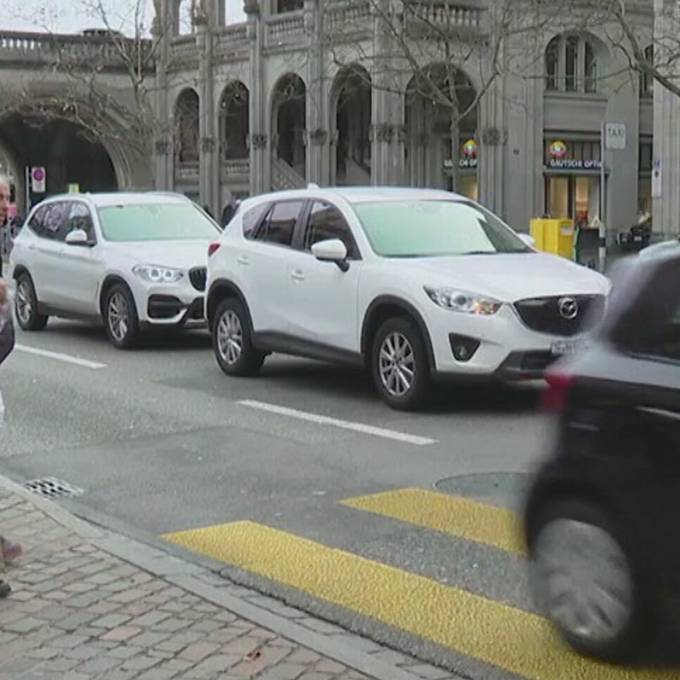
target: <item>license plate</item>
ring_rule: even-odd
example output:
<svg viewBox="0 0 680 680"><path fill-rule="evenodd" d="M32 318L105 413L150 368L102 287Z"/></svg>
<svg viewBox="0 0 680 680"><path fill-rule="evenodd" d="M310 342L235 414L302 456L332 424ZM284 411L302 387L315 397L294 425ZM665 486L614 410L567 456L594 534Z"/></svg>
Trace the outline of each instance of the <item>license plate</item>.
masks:
<svg viewBox="0 0 680 680"><path fill-rule="evenodd" d="M551 353L556 356L565 356L572 355L583 349L585 342L579 339L577 340L563 340L552 343L551 348Z"/></svg>

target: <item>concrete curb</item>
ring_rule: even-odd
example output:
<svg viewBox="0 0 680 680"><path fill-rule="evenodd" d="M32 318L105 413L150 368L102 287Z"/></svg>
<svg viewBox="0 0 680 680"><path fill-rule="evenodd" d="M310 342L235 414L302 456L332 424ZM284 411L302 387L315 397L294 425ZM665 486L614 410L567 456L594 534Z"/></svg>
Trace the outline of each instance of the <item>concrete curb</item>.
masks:
<svg viewBox="0 0 680 680"><path fill-rule="evenodd" d="M165 551L115 532L95 526L77 517L53 501L40 497L0 474L0 487L5 489L27 500L47 516L105 552L170 583L257 625L377 680L422 680L418 676L354 648L351 644L340 642L327 637L266 609L261 608L227 591L224 587L224 580L206 568ZM211 585L205 581L205 576L213 576L223 586Z"/></svg>

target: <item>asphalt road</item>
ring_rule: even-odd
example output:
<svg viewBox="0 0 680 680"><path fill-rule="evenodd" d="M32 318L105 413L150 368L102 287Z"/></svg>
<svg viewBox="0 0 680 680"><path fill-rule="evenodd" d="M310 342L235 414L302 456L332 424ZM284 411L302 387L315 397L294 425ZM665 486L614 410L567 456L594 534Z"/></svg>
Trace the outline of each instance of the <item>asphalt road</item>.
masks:
<svg viewBox="0 0 680 680"><path fill-rule="evenodd" d="M525 561L511 534L504 508L518 509L528 472L549 446L551 424L536 412L538 386L441 389L429 411L417 414L397 414L380 403L364 373L303 360L272 356L257 379L231 379L220 374L205 331L153 335L136 351L120 352L109 346L101 329L52 319L46 332L18 335L18 349L2 368L0 382L7 410L0 442L0 472L22 483L54 476L83 494L59 500L79 512L161 537L225 563L225 575L279 597L341 625L476 678L604 678L557 646L535 615L527 589Z"/></svg>

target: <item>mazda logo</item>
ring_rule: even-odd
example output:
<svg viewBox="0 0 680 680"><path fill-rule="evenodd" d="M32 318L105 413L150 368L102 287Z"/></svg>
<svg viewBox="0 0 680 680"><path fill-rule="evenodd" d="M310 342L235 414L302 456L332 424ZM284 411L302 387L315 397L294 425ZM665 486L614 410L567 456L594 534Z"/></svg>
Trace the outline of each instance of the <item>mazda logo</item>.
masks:
<svg viewBox="0 0 680 680"><path fill-rule="evenodd" d="M578 316L579 308L577 300L572 297L564 297L559 300L558 305L559 313L564 319L571 320L575 319Z"/></svg>

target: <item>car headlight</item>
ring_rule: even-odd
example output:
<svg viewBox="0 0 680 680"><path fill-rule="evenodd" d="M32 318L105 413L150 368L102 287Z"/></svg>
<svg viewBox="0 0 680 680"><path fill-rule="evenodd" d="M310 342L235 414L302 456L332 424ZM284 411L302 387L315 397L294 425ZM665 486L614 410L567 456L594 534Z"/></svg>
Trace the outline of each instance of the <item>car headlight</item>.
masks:
<svg viewBox="0 0 680 680"><path fill-rule="evenodd" d="M439 306L445 309L458 312L486 316L490 316L496 314L502 306L503 303L496 300L457 289L447 288L435 288L425 287L425 291L432 301Z"/></svg>
<svg viewBox="0 0 680 680"><path fill-rule="evenodd" d="M177 269L153 265L138 265L133 268L133 273L146 281L153 283L175 283L182 279L184 275L184 271Z"/></svg>

